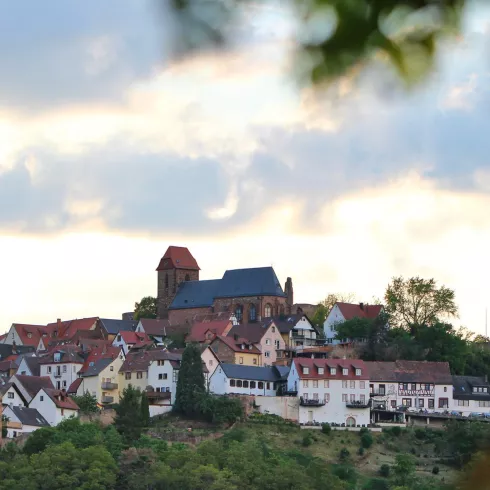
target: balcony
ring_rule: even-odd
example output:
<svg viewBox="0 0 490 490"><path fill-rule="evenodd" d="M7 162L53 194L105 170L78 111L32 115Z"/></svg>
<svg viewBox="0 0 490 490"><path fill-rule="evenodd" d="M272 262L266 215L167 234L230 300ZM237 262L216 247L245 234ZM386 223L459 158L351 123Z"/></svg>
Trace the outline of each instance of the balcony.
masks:
<svg viewBox="0 0 490 490"><path fill-rule="evenodd" d="M346 401L346 406L347 408L364 409L370 407L370 400L366 401L356 400Z"/></svg>
<svg viewBox="0 0 490 490"><path fill-rule="evenodd" d="M147 390L146 395L149 399L159 399L157 400L171 399L171 392L157 391L148 391Z"/></svg>
<svg viewBox="0 0 490 490"><path fill-rule="evenodd" d="M314 407L324 406L325 405L325 401L324 400L316 399L306 399L302 397L300 397L300 404L301 406Z"/></svg>
<svg viewBox="0 0 490 490"><path fill-rule="evenodd" d="M370 397L385 396L387 396L386 392L381 390L382 391L374 391L370 392Z"/></svg>
<svg viewBox="0 0 490 490"><path fill-rule="evenodd" d="M118 384L113 382L102 382L101 384L101 388L104 390L109 390L109 391L118 389Z"/></svg>
<svg viewBox="0 0 490 490"><path fill-rule="evenodd" d="M114 397L112 396L102 396L102 400L101 400L103 404L112 404L114 401Z"/></svg>

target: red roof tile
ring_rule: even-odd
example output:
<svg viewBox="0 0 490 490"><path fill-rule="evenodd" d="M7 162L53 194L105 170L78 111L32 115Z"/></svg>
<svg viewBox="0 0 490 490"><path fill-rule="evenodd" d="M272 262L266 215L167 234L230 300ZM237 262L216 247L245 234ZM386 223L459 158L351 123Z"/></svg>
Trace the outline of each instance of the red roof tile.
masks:
<svg viewBox="0 0 490 490"><path fill-rule="evenodd" d="M234 351L237 352L243 352L255 354L262 354L248 339L243 338L239 338L236 340L232 337L221 336L217 336L213 342L220 341L224 343ZM243 345L245 345L245 349L240 348Z"/></svg>
<svg viewBox="0 0 490 490"><path fill-rule="evenodd" d="M109 347L105 346L100 347L96 347L91 349L88 354L82 367L79 372L80 375L85 372L89 367L90 363L98 361L102 359L115 359L119 356L121 351L121 347L111 346Z"/></svg>
<svg viewBox="0 0 490 490"><path fill-rule="evenodd" d="M22 345L27 345L35 347L39 344L39 341L42 335L46 333L46 326L39 325L19 324L16 323L12 325L15 329L22 342Z"/></svg>
<svg viewBox="0 0 490 490"><path fill-rule="evenodd" d="M348 380L369 380L369 374L368 369L364 361L356 359L322 359L300 358L295 358L294 361L300 379L325 379ZM361 375L356 377L355 370L357 369L361 369ZM332 375L329 368L336 368L336 374ZM303 366L309 369L308 374L303 373ZM324 374L319 374L318 368L324 368ZM348 368L348 375L343 375L343 369Z"/></svg>
<svg viewBox="0 0 490 490"><path fill-rule="evenodd" d="M74 380L70 386L67 391L68 394L71 394L76 395L77 391L83 380L81 377Z"/></svg>
<svg viewBox="0 0 490 490"><path fill-rule="evenodd" d="M61 390L46 388L44 390L46 393L55 404L59 408L74 410L79 410L78 406L66 393Z"/></svg>
<svg viewBox="0 0 490 490"><path fill-rule="evenodd" d="M384 306L380 305L373 305L363 304L362 309L360 304L354 304L339 302L335 303L339 308L345 320L350 320L354 318L364 318L373 319L377 317L381 312Z"/></svg>
<svg viewBox="0 0 490 490"><path fill-rule="evenodd" d="M174 268L179 269L200 270L197 262L190 252L186 247L169 246L166 252L162 258L156 270L166 270Z"/></svg>
<svg viewBox="0 0 490 490"><path fill-rule="evenodd" d="M452 384L452 379L448 362L409 361L400 360L393 362L366 362L371 381L376 381L399 382L408 383L412 382L417 383Z"/></svg>
<svg viewBox="0 0 490 490"><path fill-rule="evenodd" d="M126 344L134 344L150 342L150 340L147 334L145 333L126 331L120 331L119 334Z"/></svg>
<svg viewBox="0 0 490 490"><path fill-rule="evenodd" d="M92 317L90 318L78 319L63 321L56 322L48 324L46 328L48 333L50 337L54 339L58 338L69 339L73 338L79 331L85 331L92 330L98 319L98 317Z"/></svg>
<svg viewBox="0 0 490 490"><path fill-rule="evenodd" d="M198 322L193 325L189 334L186 338L186 342L204 342L206 339L206 334L209 330L213 335L223 335L225 331L230 324L230 320L222 320L220 321Z"/></svg>

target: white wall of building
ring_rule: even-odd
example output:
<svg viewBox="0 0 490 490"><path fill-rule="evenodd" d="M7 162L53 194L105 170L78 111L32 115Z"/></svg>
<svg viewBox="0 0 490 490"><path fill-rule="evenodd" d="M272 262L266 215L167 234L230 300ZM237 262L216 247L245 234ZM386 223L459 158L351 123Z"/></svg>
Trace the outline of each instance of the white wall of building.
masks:
<svg viewBox="0 0 490 490"><path fill-rule="evenodd" d="M72 363L54 362L49 364L42 364L40 367L40 376L49 376L53 384L56 389L68 389L74 380L78 378L78 371L82 368L83 364L81 363Z"/></svg>
<svg viewBox="0 0 490 490"><path fill-rule="evenodd" d="M58 408L51 398L46 393L42 388L30 402L29 407L37 409L39 412L51 426L55 426L62 421L73 416L78 417L78 411L76 410L62 409Z"/></svg>
<svg viewBox="0 0 490 490"><path fill-rule="evenodd" d="M274 388L274 383L256 380L241 380L235 379L235 386L231 386L233 380L228 378L221 367L220 365L215 371L210 379L210 392L217 394L237 394L261 396L276 396L276 391ZM250 388L250 383L251 381L255 383L255 388ZM244 388L243 385L243 381L247 381L248 387ZM241 381L242 387L236 386L237 381Z"/></svg>
<svg viewBox="0 0 490 490"><path fill-rule="evenodd" d="M256 345L262 353L262 366L272 366L277 359L277 350L285 350L285 344L284 340L275 324L271 323L267 329L261 340L259 344Z"/></svg>
<svg viewBox="0 0 490 490"><path fill-rule="evenodd" d="M288 420L299 421L299 397L273 396L264 396L255 398L259 412L266 414L271 414L276 415Z"/></svg>
<svg viewBox="0 0 490 490"><path fill-rule="evenodd" d="M21 397L19 395L17 391L14 387L15 386L11 386L5 393L2 398L2 403L3 405L14 406L25 406L25 404Z"/></svg>
<svg viewBox="0 0 490 490"><path fill-rule="evenodd" d="M219 362L215 355L212 351L210 347L209 346L202 352L201 356L202 360L205 364L208 370L208 379L210 379L212 375L218 366Z"/></svg>
<svg viewBox="0 0 490 490"><path fill-rule="evenodd" d="M324 329L325 337L328 343L335 345L339 343L339 340L336 339L336 331L335 326L340 323L342 323L346 320L342 314L338 305L334 305L334 306L328 315L324 323Z"/></svg>
<svg viewBox="0 0 490 490"><path fill-rule="evenodd" d="M152 386L155 391L163 391L172 393L170 403L172 406L175 401L176 390L178 375L178 370L175 371L169 360L155 360L157 361L152 361L148 369L148 385ZM162 400L162 404L168 404L169 400Z"/></svg>
<svg viewBox="0 0 490 490"><path fill-rule="evenodd" d="M8 344L12 346L15 341L15 344L20 346L24 345L14 326L11 326L6 336L3 341L4 344Z"/></svg>
<svg viewBox="0 0 490 490"><path fill-rule="evenodd" d="M23 357L21 361L17 370L16 374L31 376L33 376L33 374L29 368L29 367L25 360L25 357Z"/></svg>

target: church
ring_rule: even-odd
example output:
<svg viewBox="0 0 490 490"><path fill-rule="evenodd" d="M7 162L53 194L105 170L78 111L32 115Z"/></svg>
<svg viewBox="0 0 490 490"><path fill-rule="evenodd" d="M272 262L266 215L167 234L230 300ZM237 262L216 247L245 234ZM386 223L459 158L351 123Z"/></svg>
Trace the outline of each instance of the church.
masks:
<svg viewBox="0 0 490 490"><path fill-rule="evenodd" d="M179 324L190 323L197 317L212 314L233 314L238 322L248 323L281 314L291 314L293 303L293 290L292 279L288 277L283 289L272 267L265 267L227 270L221 279L199 280L200 269L196 260L186 247L170 246L162 258L157 268L158 280L157 302L159 319L167 319L170 324Z"/></svg>

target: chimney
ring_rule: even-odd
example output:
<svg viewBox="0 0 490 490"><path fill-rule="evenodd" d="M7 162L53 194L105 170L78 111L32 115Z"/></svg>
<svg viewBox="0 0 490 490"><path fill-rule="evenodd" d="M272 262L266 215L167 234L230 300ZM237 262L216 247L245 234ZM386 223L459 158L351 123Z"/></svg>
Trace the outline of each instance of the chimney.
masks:
<svg viewBox="0 0 490 490"><path fill-rule="evenodd" d="M57 320L57 324L60 325L61 324L61 320L59 317Z"/></svg>
<svg viewBox="0 0 490 490"><path fill-rule="evenodd" d="M364 303L360 302L362 303L359 303L360 309L363 310L364 310Z"/></svg>

